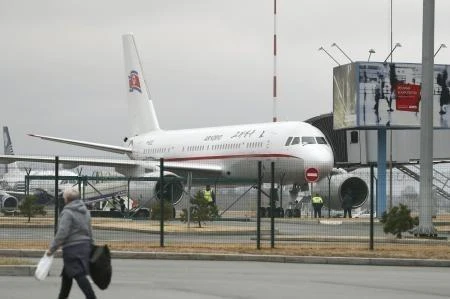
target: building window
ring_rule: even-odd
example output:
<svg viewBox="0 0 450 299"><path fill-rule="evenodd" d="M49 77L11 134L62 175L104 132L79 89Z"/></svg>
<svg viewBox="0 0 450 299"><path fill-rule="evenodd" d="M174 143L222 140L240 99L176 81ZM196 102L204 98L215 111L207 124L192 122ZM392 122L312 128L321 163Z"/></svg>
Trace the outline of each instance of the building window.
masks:
<svg viewBox="0 0 450 299"><path fill-rule="evenodd" d="M359 143L358 131L351 131L350 134L350 143L352 144Z"/></svg>

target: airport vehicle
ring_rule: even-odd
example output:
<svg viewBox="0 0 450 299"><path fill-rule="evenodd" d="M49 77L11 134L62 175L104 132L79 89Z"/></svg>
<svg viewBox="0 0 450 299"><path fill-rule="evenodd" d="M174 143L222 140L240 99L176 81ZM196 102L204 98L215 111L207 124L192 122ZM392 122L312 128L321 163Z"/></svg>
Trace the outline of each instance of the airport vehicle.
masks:
<svg viewBox="0 0 450 299"><path fill-rule="evenodd" d="M362 210L364 211L360 211L353 213L352 212L352 217L355 218L370 218L370 211L368 210ZM375 211L373 217L376 218L376 213Z"/></svg>
<svg viewBox="0 0 450 299"><path fill-rule="evenodd" d="M319 181L333 171L334 161L332 150L322 131L307 123L298 121L258 123L228 126L175 130L161 130L158 119L144 79L142 66L133 34L125 34L123 40L125 63L125 78L128 82L127 92L130 127L130 136L124 139L124 146L118 146L33 134L28 135L46 140L127 155L130 160L59 157L61 163L73 165L94 165L115 167L116 171L127 176L136 176L159 177L159 159L164 158L164 177L178 177L189 172L195 175L207 175L213 177L255 179L257 175L257 161L262 161L263 171L263 182L271 182L271 162L275 162L275 179L284 184L293 184L293 194L306 184L305 172L313 167L317 172ZM332 176L332 205L340 207L341 195L344 189L352 189L355 195L353 201L354 207L359 207L366 201L368 190L366 183L360 178L344 173L338 173ZM132 182L130 188L131 198L150 198L158 195L159 181L154 181L151 189L148 182ZM19 161L27 161L54 162L54 157L30 156L6 156L0 156L0 161L6 162ZM182 198L184 187L181 182L173 180L164 186L171 192L172 202L176 203Z"/></svg>

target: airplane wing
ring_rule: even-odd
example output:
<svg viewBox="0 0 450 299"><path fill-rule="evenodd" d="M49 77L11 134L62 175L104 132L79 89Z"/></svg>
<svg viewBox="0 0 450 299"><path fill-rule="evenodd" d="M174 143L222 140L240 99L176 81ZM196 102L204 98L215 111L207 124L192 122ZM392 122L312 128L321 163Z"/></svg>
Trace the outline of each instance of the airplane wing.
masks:
<svg viewBox="0 0 450 299"><path fill-rule="evenodd" d="M156 168L159 163L158 161L144 161L140 160L118 159L103 159L99 158L79 157L58 157L60 163L65 165L69 165L75 167L79 165L101 166L106 167L124 167L143 166L152 168ZM12 163L17 161L26 162L53 163L55 162L55 156L41 156L19 155L0 155L0 164L7 164Z"/></svg>
<svg viewBox="0 0 450 299"><path fill-rule="evenodd" d="M74 145L80 146L88 148L110 152L122 154L127 154L132 153L132 149L124 147L118 146L109 145L97 143L82 141L70 139L61 138L48 136L33 134L28 134L29 136L34 137L36 137L45 140Z"/></svg>
<svg viewBox="0 0 450 299"><path fill-rule="evenodd" d="M63 164L65 168L74 168L80 165L98 166L105 167L113 167L117 168L124 167L143 167L157 171L159 168L159 160L141 160L119 159L108 159L84 157L58 157L59 163ZM164 168L175 173L192 171L198 175L200 173L210 175L220 175L224 169L219 165L213 165L201 163L177 162L164 162ZM0 155L0 164L7 164L19 161L24 162L55 163L55 156L42 156L20 155Z"/></svg>
<svg viewBox="0 0 450 299"><path fill-rule="evenodd" d="M111 167L119 168L122 167L143 167L156 170L159 168L159 160L141 160L119 159L110 159L75 157L59 157L59 162L63 164L65 168L74 168L80 165ZM177 174L191 171L197 175L201 173L202 175L215 176L222 174L223 170L223 166L194 162L185 162L165 161L164 168ZM124 147L96 143L63 138L32 134L27 135L45 140L73 145L121 154L131 154L133 149ZM0 155L0 163L6 164L18 161L49 163L55 163L55 157L49 156L8 155Z"/></svg>

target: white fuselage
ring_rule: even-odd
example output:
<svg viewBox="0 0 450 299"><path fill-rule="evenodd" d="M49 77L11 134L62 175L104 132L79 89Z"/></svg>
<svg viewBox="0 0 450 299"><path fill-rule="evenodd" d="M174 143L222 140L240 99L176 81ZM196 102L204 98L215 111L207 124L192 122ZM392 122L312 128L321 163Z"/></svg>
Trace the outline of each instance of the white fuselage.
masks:
<svg viewBox="0 0 450 299"><path fill-rule="evenodd" d="M2 187L7 190L21 191L25 191L25 180L27 175L26 171L22 170L16 167L14 170L6 174L0 179L0 183ZM54 193L54 180L43 180L31 179L29 185L30 191L37 188L42 189L49 193ZM31 170L29 174L32 176L54 176L55 172L52 170ZM74 179L70 181L60 180L59 186L62 190L67 187L71 187L78 182ZM73 177L77 176L77 173L67 170L60 170L59 173L60 176L69 176Z"/></svg>
<svg viewBox="0 0 450 299"><path fill-rule="evenodd" d="M306 122L279 122L275 123L267 123L191 129L167 131L159 130L130 138L129 145L133 150L129 157L136 160L153 160L161 158L168 162L177 162L185 164L219 165L222 169L221 176L233 178L254 178L257 171L257 161L263 161L263 177L268 179L270 174L270 162L275 162L275 176L278 181L281 177L284 183L303 183L305 179L305 169L313 167L319 170L319 178L326 176L331 170L334 163L332 150L321 131Z"/></svg>

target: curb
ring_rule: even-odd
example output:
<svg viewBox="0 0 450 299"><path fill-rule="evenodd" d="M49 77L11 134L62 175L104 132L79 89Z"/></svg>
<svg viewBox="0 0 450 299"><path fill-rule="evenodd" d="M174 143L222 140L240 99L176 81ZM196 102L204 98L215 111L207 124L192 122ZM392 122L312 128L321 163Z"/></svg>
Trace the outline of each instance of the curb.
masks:
<svg viewBox="0 0 450 299"><path fill-rule="evenodd" d="M36 265L0 265L0 276L34 276L35 271L36 269Z"/></svg>
<svg viewBox="0 0 450 299"><path fill-rule="evenodd" d="M405 259L383 258L363 258L341 257L297 256L265 255L235 254L217 254L195 253L172 253L150 252L122 252L114 251L111 258L130 259L149 259L172 260L199 260L222 261L250 261L265 262L288 263L319 264L352 265L366 265L389 266L415 266L438 267L450 267L450 260L418 259Z"/></svg>

